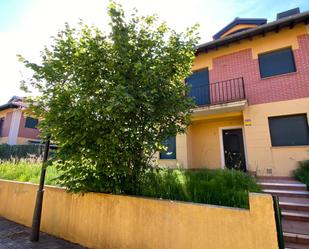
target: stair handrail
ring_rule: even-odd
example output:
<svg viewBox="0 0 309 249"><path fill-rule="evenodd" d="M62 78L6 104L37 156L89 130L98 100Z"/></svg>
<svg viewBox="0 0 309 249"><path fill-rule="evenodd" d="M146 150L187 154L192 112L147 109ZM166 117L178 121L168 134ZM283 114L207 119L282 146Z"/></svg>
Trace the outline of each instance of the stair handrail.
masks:
<svg viewBox="0 0 309 249"><path fill-rule="evenodd" d="M282 218L281 209L279 203L279 197L277 196L273 196L273 202L275 217L276 224L277 236L279 249L285 249L284 237L283 233L282 224Z"/></svg>

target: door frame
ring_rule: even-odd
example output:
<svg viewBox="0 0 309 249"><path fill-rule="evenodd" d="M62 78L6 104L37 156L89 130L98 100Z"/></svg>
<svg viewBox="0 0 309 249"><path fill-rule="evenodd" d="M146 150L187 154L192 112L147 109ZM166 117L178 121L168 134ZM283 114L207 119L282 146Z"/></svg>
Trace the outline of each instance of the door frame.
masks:
<svg viewBox="0 0 309 249"><path fill-rule="evenodd" d="M240 129L242 130L243 140L244 151L245 161L246 170L248 171L248 164L247 153L246 138L245 140L244 126L242 125L238 125L240 126L227 126L219 127L219 138L220 148L220 152L221 168L224 169L225 167L225 158L224 151L223 134L223 130L227 130Z"/></svg>

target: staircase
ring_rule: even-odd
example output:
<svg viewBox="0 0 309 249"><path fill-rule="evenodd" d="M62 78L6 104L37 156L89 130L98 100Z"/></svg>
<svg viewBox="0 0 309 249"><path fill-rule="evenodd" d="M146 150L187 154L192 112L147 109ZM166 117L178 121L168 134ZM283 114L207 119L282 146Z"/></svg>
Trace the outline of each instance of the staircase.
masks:
<svg viewBox="0 0 309 249"><path fill-rule="evenodd" d="M281 209L282 219L282 225L285 244L285 249L309 249L309 193L306 189L306 185L292 178L284 177L263 177L258 179L259 183L263 190L263 192L278 196L279 198L279 204Z"/></svg>

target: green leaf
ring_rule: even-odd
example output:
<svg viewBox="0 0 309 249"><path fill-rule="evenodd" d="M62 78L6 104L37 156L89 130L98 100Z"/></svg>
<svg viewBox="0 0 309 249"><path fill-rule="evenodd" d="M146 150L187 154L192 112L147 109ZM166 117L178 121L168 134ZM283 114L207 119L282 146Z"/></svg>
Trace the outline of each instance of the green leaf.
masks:
<svg viewBox="0 0 309 249"><path fill-rule="evenodd" d="M136 11L131 17L126 17L122 6L110 0L108 11L110 19L110 33L106 34L96 27L88 26L81 21L76 28L64 24L64 29L53 37L52 45L41 52L41 63L30 62L19 55L20 61L32 72L32 77L22 81L22 89L35 89L40 93L39 97L30 99L31 109L39 118L42 137L50 135L59 146L54 158L61 173L61 183L71 191L79 192L96 191L119 193L136 192L139 187L139 177L154 164L153 153L162 148L162 141L184 131L189 123L190 110L193 106L193 101L184 94L188 89L183 83L184 79L190 75L197 39L196 26L184 32L178 33L169 28L165 22L160 23L157 16L140 17Z"/></svg>

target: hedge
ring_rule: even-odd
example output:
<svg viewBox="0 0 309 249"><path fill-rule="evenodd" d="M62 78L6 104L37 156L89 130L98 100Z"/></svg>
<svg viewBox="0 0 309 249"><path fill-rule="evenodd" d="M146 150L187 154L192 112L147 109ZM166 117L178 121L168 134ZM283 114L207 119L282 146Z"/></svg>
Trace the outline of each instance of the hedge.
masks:
<svg viewBox="0 0 309 249"><path fill-rule="evenodd" d="M44 146L40 145L15 145L1 144L0 147L0 160L6 160L14 158L15 159L20 159L29 157L31 155L38 156L42 155Z"/></svg>

